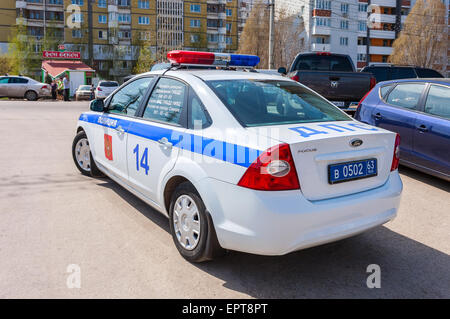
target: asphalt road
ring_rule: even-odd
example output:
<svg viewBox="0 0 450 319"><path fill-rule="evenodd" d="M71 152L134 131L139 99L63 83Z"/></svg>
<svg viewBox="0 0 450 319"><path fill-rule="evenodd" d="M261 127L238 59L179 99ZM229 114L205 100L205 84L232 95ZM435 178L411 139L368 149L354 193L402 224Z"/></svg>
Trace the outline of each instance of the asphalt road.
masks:
<svg viewBox="0 0 450 319"><path fill-rule="evenodd" d="M355 237L338 242L297 252L281 257L266 257L233 252L216 261L197 265L186 262L178 253L171 239L168 222L166 218L108 179L94 179L82 176L74 166L71 155L71 146L79 113L88 109L88 102L48 102L0 101L0 298L70 298L95 297L116 298L315 298L450 298L450 183L404 168L400 170L404 184L404 191L399 215L394 221ZM381 267L381 288L368 289L366 267L374 263ZM67 266L74 263L80 267L81 288L67 288L68 275Z"/></svg>

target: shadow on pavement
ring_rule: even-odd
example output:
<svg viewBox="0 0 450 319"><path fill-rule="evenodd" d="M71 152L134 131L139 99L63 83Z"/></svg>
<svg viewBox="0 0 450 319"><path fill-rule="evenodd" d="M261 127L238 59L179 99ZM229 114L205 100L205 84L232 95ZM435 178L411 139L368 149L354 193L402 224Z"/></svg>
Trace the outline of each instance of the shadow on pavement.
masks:
<svg viewBox="0 0 450 319"><path fill-rule="evenodd" d="M400 174L402 174L414 179L445 191L450 192L450 182L448 182L442 179L433 176L414 169L401 165L399 169Z"/></svg>
<svg viewBox="0 0 450 319"><path fill-rule="evenodd" d="M337 242L292 253L284 256L268 257L235 252L230 252L225 256L214 261L201 264L193 264L200 269L222 280L225 288L240 292L256 298L450 298L450 256L395 232L384 226L380 226L363 234ZM169 226L167 218L112 181L106 179L100 185L111 189L138 210L152 222L169 232ZM381 289L369 289L366 285L367 278L370 274L365 271L370 264L378 264L381 268Z"/></svg>

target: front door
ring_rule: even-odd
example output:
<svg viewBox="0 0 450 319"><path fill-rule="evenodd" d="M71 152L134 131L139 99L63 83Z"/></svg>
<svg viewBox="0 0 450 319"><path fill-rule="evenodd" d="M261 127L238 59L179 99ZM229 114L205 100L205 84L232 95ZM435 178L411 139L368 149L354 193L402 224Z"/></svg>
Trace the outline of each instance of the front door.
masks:
<svg viewBox="0 0 450 319"><path fill-rule="evenodd" d="M128 182L127 153L127 141L129 128L135 116L137 110L153 78L151 77L144 77L131 82L119 90L107 103L107 111L98 117L94 134L95 141L93 154L96 161L99 164L110 174L124 182Z"/></svg>
<svg viewBox="0 0 450 319"><path fill-rule="evenodd" d="M416 155L416 163L422 166L447 175L450 177L450 87L441 85L431 85L424 106L423 113L419 113L416 123L416 129L414 133L414 151Z"/></svg>
<svg viewBox="0 0 450 319"><path fill-rule="evenodd" d="M127 144L127 148L129 180L133 187L149 199L159 205L158 193L159 194L158 186L163 178L174 166L180 149L177 145L181 140L186 127L186 113L187 85L180 81L169 78L161 78L156 85L145 108L141 119L134 120L129 130L129 136Z"/></svg>

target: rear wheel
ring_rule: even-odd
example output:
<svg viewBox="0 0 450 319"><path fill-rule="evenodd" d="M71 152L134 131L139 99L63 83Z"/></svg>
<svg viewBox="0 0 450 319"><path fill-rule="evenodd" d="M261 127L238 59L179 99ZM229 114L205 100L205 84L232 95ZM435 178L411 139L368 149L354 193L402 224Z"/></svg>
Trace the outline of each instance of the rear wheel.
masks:
<svg viewBox="0 0 450 319"><path fill-rule="evenodd" d="M104 176L101 172L97 167L94 160L93 160L88 139L84 131L80 131L75 137L73 141L72 147L72 151L73 159L77 168L83 175L90 176Z"/></svg>
<svg viewBox="0 0 450 319"><path fill-rule="evenodd" d="M25 98L29 101L36 101L38 97L37 93L33 91L27 91L25 94Z"/></svg>
<svg viewBox="0 0 450 319"><path fill-rule="evenodd" d="M225 252L219 245L211 217L207 211L202 200L194 187L188 182L184 182L177 187L171 198L169 213L171 233L175 244L181 255L187 260L191 262L201 262L211 260Z"/></svg>

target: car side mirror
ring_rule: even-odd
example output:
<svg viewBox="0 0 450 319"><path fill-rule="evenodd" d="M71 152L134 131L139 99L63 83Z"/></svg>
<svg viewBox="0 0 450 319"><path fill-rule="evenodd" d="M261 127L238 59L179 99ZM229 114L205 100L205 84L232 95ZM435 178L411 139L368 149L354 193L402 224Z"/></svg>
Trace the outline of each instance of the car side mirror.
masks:
<svg viewBox="0 0 450 319"><path fill-rule="evenodd" d="M278 73L285 75L287 74L287 71L285 67L281 67L278 69Z"/></svg>
<svg viewBox="0 0 450 319"><path fill-rule="evenodd" d="M90 110L96 112L103 112L105 107L104 102L102 99L95 99L90 102Z"/></svg>

